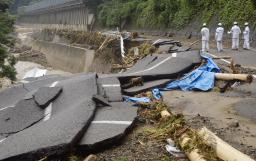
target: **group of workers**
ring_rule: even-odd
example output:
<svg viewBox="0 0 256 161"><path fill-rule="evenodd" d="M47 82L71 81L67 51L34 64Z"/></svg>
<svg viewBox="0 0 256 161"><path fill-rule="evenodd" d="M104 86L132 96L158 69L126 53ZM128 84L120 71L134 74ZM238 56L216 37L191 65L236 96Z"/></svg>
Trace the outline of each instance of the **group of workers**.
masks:
<svg viewBox="0 0 256 161"><path fill-rule="evenodd" d="M241 32L241 30L237 22L234 22L234 24L230 31L227 32L227 33L232 35L232 49L234 50L238 50L239 48L239 39ZM208 52L209 50L209 44L210 36L209 27L208 29L206 23L204 23L202 29L201 28L202 42L202 52ZM223 42L224 28L223 28L221 23L219 23L215 33L215 38L217 45L217 51L219 52L223 51ZM243 34L244 43L243 47L245 50L249 50L250 48L250 34L249 23L247 22L244 24L245 26Z"/></svg>

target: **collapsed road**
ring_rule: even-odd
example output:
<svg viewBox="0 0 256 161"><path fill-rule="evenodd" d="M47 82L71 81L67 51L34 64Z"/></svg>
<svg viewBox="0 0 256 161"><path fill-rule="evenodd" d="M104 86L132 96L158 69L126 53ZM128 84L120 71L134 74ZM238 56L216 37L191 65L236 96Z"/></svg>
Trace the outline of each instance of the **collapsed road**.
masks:
<svg viewBox="0 0 256 161"><path fill-rule="evenodd" d="M137 114L137 108L131 104L124 102L122 97L123 93L129 93L129 88L123 91L121 87L129 78L134 77L141 76L146 83L140 87L139 91L146 90L163 85L193 69L195 65L199 64L202 60L198 51L190 51L178 54L153 55L141 60L132 68L126 72L119 74L104 75L90 74L78 74L67 77L55 75L27 79L27 83L21 83L0 93L1 106L0 113L1 134L0 152L0 160L30 160L46 156L60 154L64 153L73 148L77 148L82 151L95 150L102 146L108 146L125 136L136 120ZM136 94L136 90L131 89Z"/></svg>
<svg viewBox="0 0 256 161"><path fill-rule="evenodd" d="M203 67L207 59L200 54L198 50L192 50L188 47L182 47L180 42L167 39L160 39L151 43L156 49L155 54L148 54L133 62L134 64L125 71L117 74L82 73L69 76L51 75L44 76L37 78L27 78L21 82L12 87L0 92L0 160L29 160L37 160L46 157L60 156L75 150L85 154L99 152L106 148L119 143L130 131L135 125L138 118L138 103L139 95L152 90L154 97L161 97L159 91L154 89L165 89L170 83L174 83L188 73L195 71ZM150 98L140 98L140 101L150 101ZM191 81L197 78L191 77Z"/></svg>

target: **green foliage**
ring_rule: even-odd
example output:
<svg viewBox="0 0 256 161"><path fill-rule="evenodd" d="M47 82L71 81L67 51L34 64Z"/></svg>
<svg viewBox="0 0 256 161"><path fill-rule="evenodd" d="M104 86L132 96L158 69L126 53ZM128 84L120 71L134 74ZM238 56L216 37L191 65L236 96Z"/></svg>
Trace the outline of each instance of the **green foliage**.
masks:
<svg viewBox="0 0 256 161"><path fill-rule="evenodd" d="M98 9L98 19L100 23L104 26L111 27L118 27L124 21L130 22L134 26L146 28L165 28L170 27L179 29L183 27L195 19L201 20L200 23L206 22L209 23L214 16L227 27L229 27L232 25L233 21L237 21L241 23L248 21L256 28L256 0L207 0L203 1L199 0L135 0L109 0L100 5Z"/></svg>
<svg viewBox="0 0 256 161"><path fill-rule="evenodd" d="M9 6L12 2L12 0L1 0L0 3L0 11L3 12L8 8L9 8Z"/></svg>
<svg viewBox="0 0 256 161"><path fill-rule="evenodd" d="M0 46L0 77L7 77L13 81L16 79L16 74L17 74L15 69L14 66L16 62L16 60L13 56L9 56L4 48Z"/></svg>
<svg viewBox="0 0 256 161"><path fill-rule="evenodd" d="M16 62L16 60L14 57L14 56L9 55L6 50L7 50L8 47L6 45L11 45L11 41L9 37L8 36L9 33L13 31L14 17L11 16L7 10L9 8L9 4L12 2L9 0L1 0L0 3L0 77L7 77L11 79L11 80L15 80L16 78L16 72L14 66ZM2 44L7 44L5 45Z"/></svg>
<svg viewBox="0 0 256 161"><path fill-rule="evenodd" d="M12 27L14 23L15 18L12 16L7 12L0 12L0 43L5 44L11 43L9 41L8 34L13 31L13 27Z"/></svg>

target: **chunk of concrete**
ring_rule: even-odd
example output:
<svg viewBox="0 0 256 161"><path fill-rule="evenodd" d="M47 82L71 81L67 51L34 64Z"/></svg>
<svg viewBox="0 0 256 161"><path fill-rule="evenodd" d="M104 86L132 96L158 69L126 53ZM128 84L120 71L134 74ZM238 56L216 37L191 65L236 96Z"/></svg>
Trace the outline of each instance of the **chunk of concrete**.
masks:
<svg viewBox="0 0 256 161"><path fill-rule="evenodd" d="M44 111L37 106L33 99L28 99L30 100L22 100L17 103L14 107L7 108L4 110L0 112L0 134L11 134L16 133L25 129L40 121L44 116Z"/></svg>
<svg viewBox="0 0 256 161"><path fill-rule="evenodd" d="M92 123L83 137L78 146L79 151L99 151L105 147L107 147L119 142L127 133L132 126L137 116L137 107L133 106L129 103L121 102L114 102L116 103L111 103L112 107L102 107L98 109L95 117Z"/></svg>
<svg viewBox="0 0 256 161"><path fill-rule="evenodd" d="M43 109L44 109L53 101L60 95L62 91L62 87L42 87L40 88L35 92L33 96L34 96L34 99L37 104L37 105Z"/></svg>

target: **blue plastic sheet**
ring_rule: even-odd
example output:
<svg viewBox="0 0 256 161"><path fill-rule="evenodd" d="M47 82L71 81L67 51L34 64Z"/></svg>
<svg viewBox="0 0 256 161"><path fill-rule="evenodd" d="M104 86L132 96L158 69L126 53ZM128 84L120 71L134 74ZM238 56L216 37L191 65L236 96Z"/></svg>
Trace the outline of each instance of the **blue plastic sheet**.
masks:
<svg viewBox="0 0 256 161"><path fill-rule="evenodd" d="M210 72L219 73L221 70L213 60L211 57L203 56L201 57L207 61L207 63L205 65L198 68L200 70L206 71Z"/></svg>
<svg viewBox="0 0 256 161"><path fill-rule="evenodd" d="M162 90L165 90L180 89L184 91L199 90L203 91L207 91L211 90L214 86L215 77L215 73L220 72L220 69L214 62L210 57L203 56L203 58L208 62L203 66L202 66L197 69L186 75L181 79L170 83Z"/></svg>
<svg viewBox="0 0 256 161"><path fill-rule="evenodd" d="M160 100L162 97L162 93L159 89L155 88L157 89L153 89L152 92L155 99Z"/></svg>
<svg viewBox="0 0 256 161"><path fill-rule="evenodd" d="M123 96L123 97L126 102L141 103L150 103L151 102L150 98L146 97L136 98L138 97L133 97Z"/></svg>

